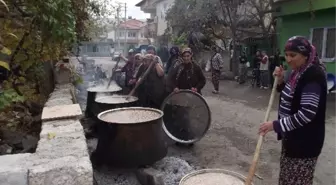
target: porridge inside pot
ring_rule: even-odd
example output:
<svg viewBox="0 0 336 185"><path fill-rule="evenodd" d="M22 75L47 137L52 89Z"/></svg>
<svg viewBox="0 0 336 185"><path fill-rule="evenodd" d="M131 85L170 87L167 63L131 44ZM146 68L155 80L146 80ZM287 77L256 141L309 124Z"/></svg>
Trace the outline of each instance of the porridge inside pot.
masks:
<svg viewBox="0 0 336 185"><path fill-rule="evenodd" d="M105 96L96 98L96 100L95 101L99 103L111 104L115 104L128 103L137 101L138 99L137 97L131 96L114 95L110 96Z"/></svg>
<svg viewBox="0 0 336 185"><path fill-rule="evenodd" d="M88 88L87 91L92 92L116 92L121 90L121 89L118 85L114 84L111 84L107 89L107 85L103 84L101 85L100 85L93 87Z"/></svg>
<svg viewBox="0 0 336 185"><path fill-rule="evenodd" d="M230 175L223 173L218 173L212 172L210 173L204 173L195 175L190 177L183 182L182 185L244 185L244 182L240 179L231 175Z"/></svg>
<svg viewBox="0 0 336 185"><path fill-rule="evenodd" d="M158 119L163 116L162 115L161 113L153 110L140 108L138 109L131 108L129 109L123 109L115 110L108 112L105 113L100 116L99 119L105 122L123 124L132 124L137 123L146 122Z"/></svg>

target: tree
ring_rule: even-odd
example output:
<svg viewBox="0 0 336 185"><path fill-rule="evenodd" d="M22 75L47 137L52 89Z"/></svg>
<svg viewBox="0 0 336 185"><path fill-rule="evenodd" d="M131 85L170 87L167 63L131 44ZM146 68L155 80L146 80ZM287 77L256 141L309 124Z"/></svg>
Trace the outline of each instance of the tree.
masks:
<svg viewBox="0 0 336 185"><path fill-rule="evenodd" d="M104 11L106 1L80 0L59 0L55 1L35 0L0 0L0 54L0 61L4 64L8 64L11 73L5 82L1 84L0 105L0 110L11 109L15 102L19 102L23 103L28 101L39 102L43 104L43 94L39 91L43 89L41 80L45 79L42 66L43 62L59 60L68 54L70 49L74 43L83 40L89 40L92 25L96 19L106 15Z"/></svg>
<svg viewBox="0 0 336 185"><path fill-rule="evenodd" d="M210 0L204 1L189 0L185 1L176 1L173 7L168 12L166 18L175 35L181 35L181 33L189 33L197 31L201 33L209 40L214 40L221 39L225 45L228 44L228 40L231 40L231 45L234 49L238 43L248 36L255 36L262 32L260 28L265 32L262 33L267 33L270 28L269 26L265 24L271 4L271 0ZM233 51L233 62L232 68L234 73L238 74L238 62L234 61L237 59L237 54L235 48Z"/></svg>

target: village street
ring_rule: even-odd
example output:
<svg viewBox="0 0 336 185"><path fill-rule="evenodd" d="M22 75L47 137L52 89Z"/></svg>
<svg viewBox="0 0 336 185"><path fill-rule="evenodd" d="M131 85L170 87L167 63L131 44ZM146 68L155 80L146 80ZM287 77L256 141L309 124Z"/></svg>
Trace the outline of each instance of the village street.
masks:
<svg viewBox="0 0 336 185"><path fill-rule="evenodd" d="M248 84L242 85L237 84L235 81L221 80L220 85L220 94L216 95L212 94L212 85L209 78L202 92L211 110L212 116L212 121L210 129L202 140L195 144L193 148L180 148L173 145L170 146L168 155L177 157L185 160L197 169L206 168L218 168L231 170L246 175L254 153L258 137L257 133L259 125L264 118L268 103L271 90L261 90L257 88L251 88ZM315 181L315 185L326 185L335 183L335 97L333 93L329 97L327 115L325 144L321 155L318 162ZM257 175L263 179L255 177L256 185L276 185L279 171L279 162L281 147L281 142L277 141L275 133L273 132L267 135L263 144L257 171ZM102 59L93 58L96 60L95 65L102 65L102 69L110 76L109 72L115 63L106 58ZM112 178L108 173L102 177L99 171L96 178L102 178L100 184L108 184ZM275 100L270 119L275 119L277 115L278 95ZM89 148L94 146L89 141ZM207 72L206 77L211 75Z"/></svg>
<svg viewBox="0 0 336 185"><path fill-rule="evenodd" d="M193 165L200 168L215 168L228 169L246 175L252 160L258 137L257 132L259 124L264 118L268 103L271 90L266 90L254 89L246 85L239 85L233 81L220 81L221 94L217 95L211 95L212 86L210 81L208 81L203 93L210 107L212 114L212 125L206 136L191 149L182 149L174 147L170 150L170 154L181 157ZM322 154L320 155L314 181L316 185L335 184L335 120L334 99L328 105L325 142ZM276 139L274 132L267 135L263 144L257 171L257 174L264 179L262 181L255 176L256 185L276 185L279 171L279 161L281 148L281 144ZM275 119L277 114L276 110L278 98L276 98L274 104L274 108L271 114L271 119Z"/></svg>

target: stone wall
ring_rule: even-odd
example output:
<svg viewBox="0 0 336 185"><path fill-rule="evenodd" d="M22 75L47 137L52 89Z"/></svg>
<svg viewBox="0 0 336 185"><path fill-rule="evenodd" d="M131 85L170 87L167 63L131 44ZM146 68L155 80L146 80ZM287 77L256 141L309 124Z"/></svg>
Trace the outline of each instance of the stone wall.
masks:
<svg viewBox="0 0 336 185"><path fill-rule="evenodd" d="M42 126L42 130L40 134L40 139L35 153L31 153L19 154L0 156L0 184L3 185L93 185L93 172L92 165L90 161L87 146L83 128L79 120L79 114L75 115L67 116L67 118L55 118L49 121L43 121ZM70 84L65 84L63 85L56 85L55 90L51 93L47 102L45 105L44 111L56 106L72 105L74 101L70 90L74 87ZM62 111L58 113L58 117L62 116ZM68 113L70 111L64 111L64 114Z"/></svg>

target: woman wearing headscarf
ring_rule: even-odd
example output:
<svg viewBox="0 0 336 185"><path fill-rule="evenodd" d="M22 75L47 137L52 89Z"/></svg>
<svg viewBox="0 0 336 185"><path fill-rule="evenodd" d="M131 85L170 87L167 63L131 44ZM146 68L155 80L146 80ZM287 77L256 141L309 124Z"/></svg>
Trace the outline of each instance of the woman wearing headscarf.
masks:
<svg viewBox="0 0 336 185"><path fill-rule="evenodd" d="M280 166L279 185L312 185L316 163L323 146L325 134L325 122L326 100L327 93L326 74L324 65L319 61L315 48L306 38L299 36L295 36L288 40L285 47L285 52L286 60L292 71L287 80L284 79L284 73L282 67L277 67L273 74L278 77L279 81L276 89L281 92L279 110L279 115L277 120L261 124L259 131L260 135L264 135L270 131L274 130L278 135L278 139L282 139L282 153L280 161Z"/></svg>
<svg viewBox="0 0 336 185"><path fill-rule="evenodd" d="M170 56L166 64L165 72L167 75L172 66L174 66L174 65L176 61L179 57L179 48L176 46L174 46L170 49L169 54L170 52Z"/></svg>
<svg viewBox="0 0 336 185"><path fill-rule="evenodd" d="M140 77L144 79L142 83L138 86L137 93L139 100L140 105L144 107L148 107L155 108L159 109L163 100L164 96L165 89L164 84L164 72L162 67L155 56L151 54L146 54L141 65L138 70L136 76L137 81L139 81ZM152 62L155 62L146 77L142 76L146 71Z"/></svg>
<svg viewBox="0 0 336 185"><path fill-rule="evenodd" d="M181 89L188 89L198 93L201 94L201 89L205 86L206 82L206 79L204 75L200 66L195 63L192 59L192 52L190 48L186 48L181 52L182 58L183 58L181 63L178 63L174 65L177 66L173 68L171 73L170 73L168 78L172 84L173 86L174 91L177 92Z"/></svg>
<svg viewBox="0 0 336 185"><path fill-rule="evenodd" d="M156 59L157 61L158 59L158 63L163 67L163 63L161 59L157 54L155 46L151 45L149 45L146 50L146 53L149 54L154 55Z"/></svg>
<svg viewBox="0 0 336 185"><path fill-rule="evenodd" d="M136 77L140 67L141 67L143 60L144 57L143 56L141 53L139 53L135 55L134 58L134 69L132 78L130 79L128 83L129 83L129 84L132 88L133 89L136 82Z"/></svg>
<svg viewBox="0 0 336 185"><path fill-rule="evenodd" d="M132 49L130 49L128 53L128 58L123 57L125 56L120 55L121 59L122 59L127 63L122 67L121 72L125 72L125 89L126 93L128 93L132 87L130 83L129 85L129 82L132 78L134 71L134 50Z"/></svg>
<svg viewBox="0 0 336 185"><path fill-rule="evenodd" d="M214 87L214 91L213 89L212 93L217 94L219 93L219 83L221 72L221 65L223 62L223 60L221 54L219 52L217 47L213 45L212 50L214 53L210 60L211 64L212 82Z"/></svg>

